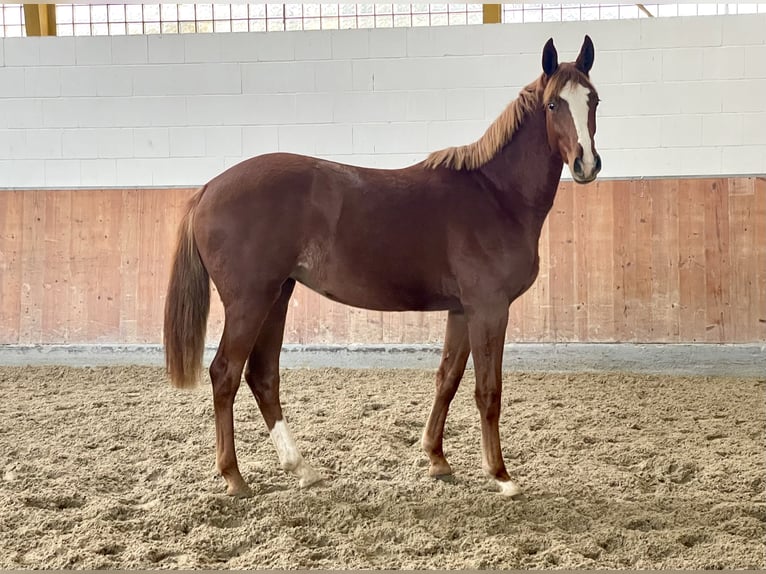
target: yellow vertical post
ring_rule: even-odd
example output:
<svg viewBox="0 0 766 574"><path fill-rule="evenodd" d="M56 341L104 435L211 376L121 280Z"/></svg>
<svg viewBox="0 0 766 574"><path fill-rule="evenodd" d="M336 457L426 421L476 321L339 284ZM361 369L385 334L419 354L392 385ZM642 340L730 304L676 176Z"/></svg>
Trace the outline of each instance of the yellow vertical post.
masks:
<svg viewBox="0 0 766 574"><path fill-rule="evenodd" d="M483 4L483 24L501 23L502 9L502 4Z"/></svg>
<svg viewBox="0 0 766 574"><path fill-rule="evenodd" d="M25 27L27 36L56 36L56 18L55 5L49 4L24 4Z"/></svg>

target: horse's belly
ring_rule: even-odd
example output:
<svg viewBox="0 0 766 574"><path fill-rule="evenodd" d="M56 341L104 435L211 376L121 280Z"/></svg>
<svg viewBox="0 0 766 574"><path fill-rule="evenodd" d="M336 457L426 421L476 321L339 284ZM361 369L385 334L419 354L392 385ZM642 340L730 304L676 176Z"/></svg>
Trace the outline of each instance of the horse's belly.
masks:
<svg viewBox="0 0 766 574"><path fill-rule="evenodd" d="M381 311L433 311L460 308L457 298L440 292L436 289L429 289L419 285L409 285L393 284L387 281L370 281L358 276L324 278L311 270L299 266L292 277L301 284L333 301L360 308Z"/></svg>

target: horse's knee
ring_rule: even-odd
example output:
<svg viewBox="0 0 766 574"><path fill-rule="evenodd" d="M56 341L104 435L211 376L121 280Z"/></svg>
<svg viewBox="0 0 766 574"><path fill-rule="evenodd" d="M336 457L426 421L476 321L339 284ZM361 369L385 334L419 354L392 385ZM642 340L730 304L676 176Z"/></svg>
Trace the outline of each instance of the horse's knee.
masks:
<svg viewBox="0 0 766 574"><path fill-rule="evenodd" d="M501 393L498 389L479 389L481 388L475 390L475 401L479 409L483 412L495 411L499 412L500 407Z"/></svg>
<svg viewBox="0 0 766 574"><path fill-rule="evenodd" d="M439 390L449 383L448 376L449 372L447 368L442 363L437 371L436 378L436 382L437 390Z"/></svg>
<svg viewBox="0 0 766 574"><path fill-rule="evenodd" d="M436 373L436 380L437 390L442 390L449 391L456 390L462 379L464 372L464 366L457 357L451 357L447 356L442 361Z"/></svg>

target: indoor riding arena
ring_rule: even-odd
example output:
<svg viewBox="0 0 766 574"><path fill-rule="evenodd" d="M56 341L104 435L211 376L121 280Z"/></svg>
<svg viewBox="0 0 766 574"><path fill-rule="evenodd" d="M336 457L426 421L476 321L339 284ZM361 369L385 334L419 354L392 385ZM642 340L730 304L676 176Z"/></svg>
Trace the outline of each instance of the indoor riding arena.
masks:
<svg viewBox="0 0 766 574"><path fill-rule="evenodd" d="M0 4L0 569L764 569L766 559L766 4Z"/></svg>

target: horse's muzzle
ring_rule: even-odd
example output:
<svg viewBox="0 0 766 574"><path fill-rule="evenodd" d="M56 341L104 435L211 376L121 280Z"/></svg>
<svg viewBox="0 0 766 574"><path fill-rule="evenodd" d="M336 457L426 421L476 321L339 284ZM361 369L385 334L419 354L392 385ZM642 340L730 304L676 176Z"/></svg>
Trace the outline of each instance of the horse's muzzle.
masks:
<svg viewBox="0 0 766 574"><path fill-rule="evenodd" d="M593 181L601 170L602 164L600 156L601 155L595 154L595 160L590 170L586 170L584 163L580 157L575 158L571 169L573 178L576 182L585 184Z"/></svg>

